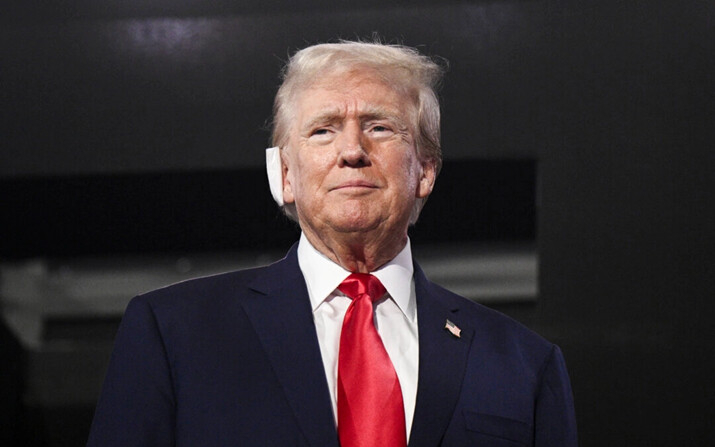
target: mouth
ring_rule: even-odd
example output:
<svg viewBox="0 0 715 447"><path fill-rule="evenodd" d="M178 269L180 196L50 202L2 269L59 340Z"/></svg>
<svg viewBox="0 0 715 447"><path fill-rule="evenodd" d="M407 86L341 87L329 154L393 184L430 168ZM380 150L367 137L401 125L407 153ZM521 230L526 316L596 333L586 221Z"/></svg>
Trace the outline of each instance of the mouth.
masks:
<svg viewBox="0 0 715 447"><path fill-rule="evenodd" d="M377 185L371 182L363 180L352 180L341 183L335 187L331 188L331 191L342 190L348 191L353 190L366 190L377 189Z"/></svg>

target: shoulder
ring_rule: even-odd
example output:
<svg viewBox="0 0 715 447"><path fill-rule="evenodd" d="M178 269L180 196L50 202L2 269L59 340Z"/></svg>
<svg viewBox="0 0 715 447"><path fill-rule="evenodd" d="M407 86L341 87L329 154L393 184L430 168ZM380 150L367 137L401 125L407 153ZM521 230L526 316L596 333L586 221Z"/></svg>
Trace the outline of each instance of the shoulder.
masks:
<svg viewBox="0 0 715 447"><path fill-rule="evenodd" d="M228 272L209 276L194 278L140 294L131 300L125 313L126 318L137 312L148 312L153 314L157 320L195 319L204 316L212 316L219 315L227 309L235 307L246 300L256 299L264 295L266 290L281 283L281 275L286 275L286 263L291 263L284 259L270 265L248 269Z"/></svg>
<svg viewBox="0 0 715 447"><path fill-rule="evenodd" d="M160 340L172 364L176 364L177 359L202 358L208 346L227 346L227 340L250 339L253 335L253 325L246 311L249 300L262 306L267 305L272 301L260 290L253 286L257 281L265 281L271 276L273 266L237 271L193 279L163 287L137 296L131 300L124 314L119 333L132 340ZM242 345L237 348L249 348Z"/></svg>
<svg viewBox="0 0 715 447"><path fill-rule="evenodd" d="M458 295L434 283L429 282L430 297L438 300L453 313L455 322L461 327L473 331L474 340L481 350L495 353L506 356L514 356L530 363L536 368L550 357L557 348L554 344L523 324L504 314L486 306Z"/></svg>
<svg viewBox="0 0 715 447"><path fill-rule="evenodd" d="M137 299L149 301L155 306L173 305L177 303L210 300L214 300L231 295L231 299L239 298L252 290L258 293L268 293L288 281L295 281L296 277L301 275L297 257L297 243L291 247L285 257L269 265L254 268L238 270L219 274L196 278L174 284L140 295Z"/></svg>

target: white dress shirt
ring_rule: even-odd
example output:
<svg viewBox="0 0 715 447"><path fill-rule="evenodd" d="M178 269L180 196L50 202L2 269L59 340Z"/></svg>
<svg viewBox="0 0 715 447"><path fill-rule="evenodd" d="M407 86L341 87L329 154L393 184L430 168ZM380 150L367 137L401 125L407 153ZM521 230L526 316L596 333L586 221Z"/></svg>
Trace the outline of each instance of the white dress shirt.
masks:
<svg viewBox="0 0 715 447"><path fill-rule="evenodd" d="M387 291L385 298L375 303L375 325L396 371L402 391L407 435L408 441L416 402L419 354L416 304L410 243L409 239L404 249L392 260L377 270L371 273L381 281ZM305 236L301 235L297 252L299 265L306 282L333 408L334 415L337 422L337 396L336 391L340 334L344 317L351 300L336 288L352 273L332 261L315 249Z"/></svg>

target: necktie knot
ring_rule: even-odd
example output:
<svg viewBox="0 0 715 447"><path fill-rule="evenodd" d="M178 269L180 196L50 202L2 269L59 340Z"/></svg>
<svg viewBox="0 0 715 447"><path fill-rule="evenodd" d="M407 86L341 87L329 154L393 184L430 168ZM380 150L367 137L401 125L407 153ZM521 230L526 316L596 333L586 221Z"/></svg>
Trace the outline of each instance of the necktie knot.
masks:
<svg viewBox="0 0 715 447"><path fill-rule="evenodd" d="M355 300L365 295L373 302L379 299L385 294L386 290L378 278L370 274L362 273L351 273L338 287L339 290L352 299Z"/></svg>

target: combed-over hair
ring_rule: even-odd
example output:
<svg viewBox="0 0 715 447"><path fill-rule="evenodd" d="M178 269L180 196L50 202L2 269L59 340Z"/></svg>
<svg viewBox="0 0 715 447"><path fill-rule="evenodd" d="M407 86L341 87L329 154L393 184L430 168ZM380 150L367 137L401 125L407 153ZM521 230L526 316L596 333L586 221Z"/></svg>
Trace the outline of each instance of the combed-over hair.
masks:
<svg viewBox="0 0 715 447"><path fill-rule="evenodd" d="M443 68L428 57L420 54L416 49L400 45L351 41L341 41L337 43L319 44L300 50L289 59L282 72L283 81L276 95L273 110L273 121L272 144L284 149L288 141L291 124L295 118L294 106L299 94L327 74L349 73L361 69L374 70L383 81L412 99L416 110L416 122L410 123L415 133L414 137L418 159L422 162L434 163L436 175L441 170L442 158L440 139L440 109L436 91L443 75ZM414 224L426 199L419 199L415 205L409 223ZM297 214L294 204L285 204L284 211L287 215L297 221Z"/></svg>

